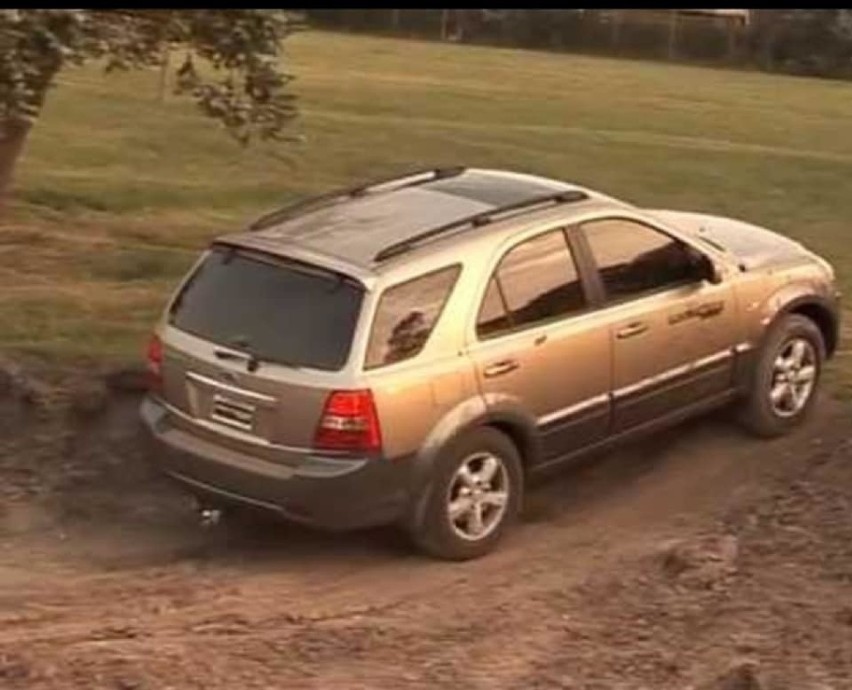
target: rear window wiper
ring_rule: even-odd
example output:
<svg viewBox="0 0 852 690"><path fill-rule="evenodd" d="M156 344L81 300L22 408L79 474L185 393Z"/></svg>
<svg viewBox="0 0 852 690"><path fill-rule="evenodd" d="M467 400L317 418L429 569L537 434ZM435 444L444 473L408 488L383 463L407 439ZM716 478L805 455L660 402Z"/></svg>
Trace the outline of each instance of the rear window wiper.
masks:
<svg viewBox="0 0 852 690"><path fill-rule="evenodd" d="M226 360L246 362L247 370L253 374L259 367L262 360L252 353L229 351L231 350L221 350L217 349L213 352L218 359Z"/></svg>
<svg viewBox="0 0 852 690"><path fill-rule="evenodd" d="M218 359L225 360L246 362L247 370L251 373L255 373L263 362L272 363L300 370L301 366L293 362L282 360L275 358L263 358L253 352L247 347L242 347L240 351L232 350L215 349L214 354Z"/></svg>

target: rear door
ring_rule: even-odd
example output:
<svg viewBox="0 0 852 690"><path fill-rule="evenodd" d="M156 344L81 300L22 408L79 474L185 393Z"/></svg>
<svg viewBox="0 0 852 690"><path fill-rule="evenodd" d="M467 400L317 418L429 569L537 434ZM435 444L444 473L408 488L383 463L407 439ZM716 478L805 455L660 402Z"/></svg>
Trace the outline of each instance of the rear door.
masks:
<svg viewBox="0 0 852 690"><path fill-rule="evenodd" d="M489 405L508 405L533 417L541 434L545 461L557 459L605 437L609 421L610 343L608 327L590 315L593 304L563 230L556 229L519 241L501 257L492 275L478 311L475 337L468 350L475 364L479 385Z"/></svg>
<svg viewBox="0 0 852 690"><path fill-rule="evenodd" d="M604 312L610 325L610 340L613 353L613 378L614 432L624 431L727 391L732 387L733 347L737 341L737 323L734 297L729 283L714 285L703 279L696 269L697 250L659 229L628 218L606 218L583 223L579 230L579 236L597 269L606 302Z"/></svg>
<svg viewBox="0 0 852 690"><path fill-rule="evenodd" d="M364 289L356 281L320 268L249 250L218 246L212 249L174 300L162 335L165 352L163 367L164 399L174 412L172 421L186 430L241 449L282 460L282 450L309 448L329 390L333 387L335 373L346 365L361 307Z"/></svg>

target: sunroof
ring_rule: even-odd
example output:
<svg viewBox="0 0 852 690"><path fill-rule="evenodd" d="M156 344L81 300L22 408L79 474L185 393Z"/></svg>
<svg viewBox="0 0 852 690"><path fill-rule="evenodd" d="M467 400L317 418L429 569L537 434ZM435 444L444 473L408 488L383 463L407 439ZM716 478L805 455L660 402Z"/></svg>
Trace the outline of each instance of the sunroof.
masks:
<svg viewBox="0 0 852 690"><path fill-rule="evenodd" d="M507 176L489 174L475 171L469 171L457 176L424 184L423 188L457 196L498 207L521 202L534 197L539 197L566 189L567 185L556 182L550 183L543 181Z"/></svg>

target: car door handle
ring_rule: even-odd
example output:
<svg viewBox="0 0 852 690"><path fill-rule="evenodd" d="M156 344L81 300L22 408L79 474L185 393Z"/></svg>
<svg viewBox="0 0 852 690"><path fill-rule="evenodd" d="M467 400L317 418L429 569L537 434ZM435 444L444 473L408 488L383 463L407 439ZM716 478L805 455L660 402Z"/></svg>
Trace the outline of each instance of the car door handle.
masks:
<svg viewBox="0 0 852 690"><path fill-rule="evenodd" d="M695 309L696 315L701 319L710 318L717 315L723 311L725 306L724 301L716 301L712 302L700 303Z"/></svg>
<svg viewBox="0 0 852 690"><path fill-rule="evenodd" d="M633 322L617 331L616 336L620 339L624 339L639 335L647 331L649 327L646 322Z"/></svg>
<svg viewBox="0 0 852 690"><path fill-rule="evenodd" d="M490 378L506 374L519 368L520 366L519 362L513 359L507 359L488 365L483 371L483 375L488 378Z"/></svg>

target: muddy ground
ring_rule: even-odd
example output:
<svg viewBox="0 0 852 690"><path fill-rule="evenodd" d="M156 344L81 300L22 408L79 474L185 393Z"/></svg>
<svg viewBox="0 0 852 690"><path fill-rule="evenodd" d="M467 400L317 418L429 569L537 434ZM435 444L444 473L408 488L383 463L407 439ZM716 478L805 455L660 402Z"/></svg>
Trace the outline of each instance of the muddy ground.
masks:
<svg viewBox="0 0 852 690"><path fill-rule="evenodd" d="M71 397L19 375L0 377L0 689L112 689L491 688L599 690L849 690L852 686L852 413L824 398L809 424L789 438L770 442L748 439L722 415L692 423L565 471L531 492L523 521L498 552L478 562L447 564L421 558L391 529L334 536L253 518L203 531L182 494L152 473L140 455L134 423L137 400L131 393L106 395L101 385L77 385Z"/></svg>

